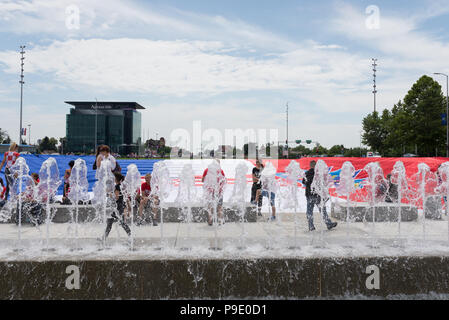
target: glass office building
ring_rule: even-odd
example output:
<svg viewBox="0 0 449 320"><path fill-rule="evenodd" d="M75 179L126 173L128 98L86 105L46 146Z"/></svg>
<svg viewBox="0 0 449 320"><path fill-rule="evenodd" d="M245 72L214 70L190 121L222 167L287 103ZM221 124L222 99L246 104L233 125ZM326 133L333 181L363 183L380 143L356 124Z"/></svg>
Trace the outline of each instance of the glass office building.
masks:
<svg viewBox="0 0 449 320"><path fill-rule="evenodd" d="M127 155L131 153L139 153L141 142L141 114L138 110L146 109L135 102L124 102L66 101L66 103L75 107L70 109L70 113L66 115L66 122L67 152L80 153L93 153L95 149L95 131L97 138L97 145L105 144L109 146L113 152L122 155Z"/></svg>

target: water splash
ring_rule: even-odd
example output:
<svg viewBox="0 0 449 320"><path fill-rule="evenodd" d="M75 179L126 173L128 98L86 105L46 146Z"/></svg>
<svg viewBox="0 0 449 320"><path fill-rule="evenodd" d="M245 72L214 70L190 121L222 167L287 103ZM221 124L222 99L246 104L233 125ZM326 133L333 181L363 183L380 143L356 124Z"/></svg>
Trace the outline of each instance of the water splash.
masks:
<svg viewBox="0 0 449 320"><path fill-rule="evenodd" d="M167 165L162 161L155 163L153 169L151 181L151 192L150 196L154 197L160 201L160 243L162 249L164 246L164 220L163 218L164 206L171 191L171 183L170 174Z"/></svg>
<svg viewBox="0 0 449 320"><path fill-rule="evenodd" d="M133 228L134 222L134 213L136 206L136 198L138 194L142 184L141 175L136 165L131 163L127 168L127 172L126 176L122 185L122 190L124 199L126 199L129 206L128 210L129 209L131 221L130 249L134 251L134 232Z"/></svg>
<svg viewBox="0 0 449 320"><path fill-rule="evenodd" d="M11 188L11 197L10 204L17 204L17 208L18 240L17 249L22 251L21 244L22 222L23 201L26 194L22 194L22 193L26 187L28 193L31 190L31 195L34 195L34 182L29 174L29 170L30 171L25 159L20 157L16 160L15 164L10 167L11 176L13 177L13 184ZM13 211L11 208L11 215Z"/></svg>
<svg viewBox="0 0 449 320"><path fill-rule="evenodd" d="M89 198L89 194L88 191L89 185L87 177L87 171L88 173L86 162L82 159L77 159L74 164L68 181L70 186L67 196L72 204L74 204L75 208L71 210L72 224L73 222L75 226L75 230L76 248L74 249L79 249L78 219L79 217L79 204L88 202Z"/></svg>
<svg viewBox="0 0 449 320"><path fill-rule="evenodd" d="M53 200L61 183L58 166L56 160L51 157L44 161L42 165L39 173L40 181L37 187L37 201L42 204L45 204L46 210L46 246L47 252L49 249L50 225L52 219L51 210L50 204Z"/></svg>

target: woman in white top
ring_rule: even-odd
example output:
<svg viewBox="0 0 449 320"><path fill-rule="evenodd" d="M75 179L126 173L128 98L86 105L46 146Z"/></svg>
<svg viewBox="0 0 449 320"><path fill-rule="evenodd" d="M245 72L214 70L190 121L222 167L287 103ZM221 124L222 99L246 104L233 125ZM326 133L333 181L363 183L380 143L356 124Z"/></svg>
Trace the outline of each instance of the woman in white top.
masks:
<svg viewBox="0 0 449 320"><path fill-rule="evenodd" d="M102 145L98 147L97 152L96 161L96 165L95 169L100 168L102 160L108 159L111 163L111 171L114 172L121 172L121 168L114 157L110 154L110 148L106 145Z"/></svg>

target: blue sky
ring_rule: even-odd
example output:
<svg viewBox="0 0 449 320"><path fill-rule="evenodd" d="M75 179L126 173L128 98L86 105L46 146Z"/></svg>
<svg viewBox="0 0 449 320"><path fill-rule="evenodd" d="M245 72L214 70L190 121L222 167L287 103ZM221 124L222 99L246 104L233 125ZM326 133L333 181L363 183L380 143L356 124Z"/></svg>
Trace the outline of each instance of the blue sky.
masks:
<svg viewBox="0 0 449 320"><path fill-rule="evenodd" d="M371 58L378 57L378 108L388 108L401 99L420 76L437 72L449 73L449 35L448 31L449 1L233 1L142 1L118 0L100 1L76 0L46 1L42 0L0 1L0 128L6 129L16 141L19 123L19 45L26 44L24 114L24 125L32 124L32 140L47 136L65 137L65 115L70 108L62 102L69 100L103 100L136 101L148 108L143 113L144 137L164 136L168 138L177 127L192 130L192 121L201 120L203 129L279 129L279 139L285 140L285 103L290 102L290 139L311 139L329 147L337 143L357 147L360 142L361 119L373 109ZM379 18L375 28L367 27L367 20L374 17L365 8L374 4L379 10ZM66 24L73 11L66 11L71 5L79 11L79 29ZM443 78L435 78L442 84Z"/></svg>

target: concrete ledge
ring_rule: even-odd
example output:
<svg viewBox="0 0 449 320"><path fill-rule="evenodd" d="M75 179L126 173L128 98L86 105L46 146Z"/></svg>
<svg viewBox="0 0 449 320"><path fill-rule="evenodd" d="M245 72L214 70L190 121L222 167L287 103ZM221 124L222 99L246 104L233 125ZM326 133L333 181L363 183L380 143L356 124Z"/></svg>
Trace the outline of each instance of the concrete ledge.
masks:
<svg viewBox="0 0 449 320"><path fill-rule="evenodd" d="M332 202L331 209L331 216L336 219L343 221L346 221L348 213L350 221L356 222L371 221L373 220L373 208L367 203L355 203L351 204L345 203L340 203L336 205ZM375 222L382 222L388 221L397 223L399 215L399 209L397 204L389 203L376 204L375 211ZM401 221L405 222L418 220L418 211L417 207L405 204L401 204Z"/></svg>
<svg viewBox="0 0 449 320"><path fill-rule="evenodd" d="M425 207L425 218L427 219L438 220L442 219L442 201L441 196L430 196L426 198Z"/></svg>
<svg viewBox="0 0 449 320"><path fill-rule="evenodd" d="M0 262L0 299L159 299L204 298L290 297L295 298L354 295L385 296L396 294L449 293L449 257L355 257L353 258L266 259L244 260L221 259L211 260L127 260L55 261L24 261ZM72 265L80 269L80 289L66 289L66 279L71 275L66 272L66 268ZM379 271L379 289L368 289L366 283L371 273L366 271L368 266L376 266Z"/></svg>
<svg viewBox="0 0 449 320"><path fill-rule="evenodd" d="M75 211L75 206L70 205L52 204L52 214L53 217L52 222L57 223L66 223L72 221L72 215ZM174 205L173 203L169 203L164 206L163 210L164 222L177 222L184 221L187 213L187 209L183 209ZM96 213L94 207L91 205L78 205L78 221L83 222L94 221L96 217ZM223 210L225 221L230 222L241 221L241 214L240 209L236 209L230 203L224 203ZM192 222L207 222L207 211L202 207L197 204L191 208L192 214ZM246 222L257 222L257 215L256 208L247 204L242 208L245 212L244 218ZM10 223L15 223L11 219L3 222ZM151 210L147 209L146 214Z"/></svg>

